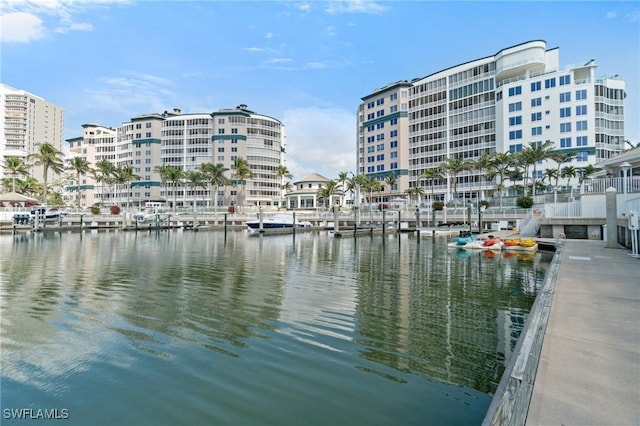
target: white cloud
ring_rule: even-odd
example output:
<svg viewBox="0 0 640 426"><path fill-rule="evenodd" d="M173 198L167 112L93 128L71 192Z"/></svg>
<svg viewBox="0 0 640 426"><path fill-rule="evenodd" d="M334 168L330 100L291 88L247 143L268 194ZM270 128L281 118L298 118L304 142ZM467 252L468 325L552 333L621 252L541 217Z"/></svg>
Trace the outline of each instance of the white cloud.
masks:
<svg viewBox="0 0 640 426"><path fill-rule="evenodd" d="M101 77L92 88L86 90L85 96L88 102L87 107L95 110L112 112L121 114L126 120L133 111L137 113L162 112L175 103L177 97L172 90L172 82L164 78L145 73L130 71L123 71L122 75ZM107 125L118 125L121 123L103 123Z"/></svg>
<svg viewBox="0 0 640 426"><path fill-rule="evenodd" d="M636 23L640 22L640 12L639 10L635 10L630 12L625 15L625 20L628 22L632 23Z"/></svg>
<svg viewBox="0 0 640 426"><path fill-rule="evenodd" d="M73 31L93 31L93 25L89 22L76 22L74 17L96 7L118 3L127 3L127 0L2 0L0 8L1 18L1 41L6 42L19 42L23 43L35 41L43 38L47 33L52 32L63 34Z"/></svg>
<svg viewBox="0 0 640 426"><path fill-rule="evenodd" d="M311 5L308 3L296 3L296 5L297 9L303 12L309 12L311 9Z"/></svg>
<svg viewBox="0 0 640 426"><path fill-rule="evenodd" d="M23 12L12 12L0 16L0 41L5 42L9 42L26 43L40 39L44 37L45 31L42 20L38 16Z"/></svg>
<svg viewBox="0 0 640 426"><path fill-rule="evenodd" d="M616 12L614 11L610 11L604 16L608 19L612 19L617 17L618 16Z"/></svg>
<svg viewBox="0 0 640 426"><path fill-rule="evenodd" d="M312 173L319 173L330 179L336 179L339 173L345 171L355 172L357 151L355 130L356 124L355 112L350 112L342 109L309 107L311 108L292 109L285 111L282 120L286 127L287 143L287 166L294 176L294 180L301 179Z"/></svg>
<svg viewBox="0 0 640 426"><path fill-rule="evenodd" d="M389 8L374 1L362 0L348 0L346 1L335 1L329 2L329 6L325 10L328 14L351 13L381 14L389 9Z"/></svg>

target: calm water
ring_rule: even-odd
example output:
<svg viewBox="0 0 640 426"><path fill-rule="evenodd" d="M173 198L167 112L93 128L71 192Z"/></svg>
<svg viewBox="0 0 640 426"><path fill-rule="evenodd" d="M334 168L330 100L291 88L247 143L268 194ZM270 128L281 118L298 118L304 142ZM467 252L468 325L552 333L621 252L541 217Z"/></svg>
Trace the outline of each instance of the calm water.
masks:
<svg viewBox="0 0 640 426"><path fill-rule="evenodd" d="M480 424L552 256L541 252L529 258L461 252L446 248L446 239L417 239L409 235L334 239L325 234L251 237L244 233L162 231L158 233L87 233L0 235L1 382L2 424L9 424L7 409L47 409L69 414L64 424L330 425L361 424L373 425Z"/></svg>

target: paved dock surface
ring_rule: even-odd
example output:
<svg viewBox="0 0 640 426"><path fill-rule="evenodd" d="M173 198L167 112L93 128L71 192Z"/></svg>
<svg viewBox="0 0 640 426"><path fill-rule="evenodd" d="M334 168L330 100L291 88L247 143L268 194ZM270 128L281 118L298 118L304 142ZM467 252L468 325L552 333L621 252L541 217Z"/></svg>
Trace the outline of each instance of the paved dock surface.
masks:
<svg viewBox="0 0 640 426"><path fill-rule="evenodd" d="M640 425L640 259L629 256L630 250L606 248L605 241L567 240L564 246L548 323L544 339L526 424L531 425Z"/></svg>

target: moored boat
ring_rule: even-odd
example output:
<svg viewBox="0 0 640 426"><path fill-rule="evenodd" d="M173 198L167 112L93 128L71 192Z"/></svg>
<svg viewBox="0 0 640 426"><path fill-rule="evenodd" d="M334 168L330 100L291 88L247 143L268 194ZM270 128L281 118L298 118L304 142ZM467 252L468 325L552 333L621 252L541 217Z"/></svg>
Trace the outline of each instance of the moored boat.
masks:
<svg viewBox="0 0 640 426"><path fill-rule="evenodd" d="M262 229L272 229L293 228L294 226L298 228L305 228L313 226L310 221L301 221L294 217L293 213L277 213L270 217L262 219ZM247 221L245 223L250 231L257 232L260 230L261 222L259 218L255 220Z"/></svg>

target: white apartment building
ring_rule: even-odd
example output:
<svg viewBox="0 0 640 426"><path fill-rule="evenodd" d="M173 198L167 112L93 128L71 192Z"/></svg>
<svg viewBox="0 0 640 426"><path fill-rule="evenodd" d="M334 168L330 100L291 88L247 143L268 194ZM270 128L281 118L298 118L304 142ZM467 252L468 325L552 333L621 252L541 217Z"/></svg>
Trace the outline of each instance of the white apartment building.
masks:
<svg viewBox="0 0 640 426"><path fill-rule="evenodd" d="M358 173L373 177L384 183L385 177L390 174L396 176L396 184L391 188L384 188L380 191L382 200L389 202L389 198L403 195L405 190L409 188L409 176L408 125L409 93L412 84L406 81L399 81L375 90L372 94L362 98L363 103L360 104L357 112L358 122L358 150L357 167Z"/></svg>
<svg viewBox="0 0 640 426"><path fill-rule="evenodd" d="M180 110L174 110L174 114L166 117L162 123L161 150L160 163L185 170L196 170L204 163L222 164L228 170L227 175L232 181L231 185L219 188L217 199L218 206L229 205L250 205L277 206L283 198L282 179L277 176L278 167L284 163L286 147L284 126L279 120L250 111L246 105L240 105L234 109L222 109L212 113L190 114L180 114ZM195 201L196 205L205 205L213 198L206 188L189 188L181 185L176 188L177 205L190 206ZM239 157L246 159L254 176L242 182L234 178L234 161ZM165 187L161 195L167 200L173 200L173 188Z"/></svg>
<svg viewBox="0 0 640 426"><path fill-rule="evenodd" d="M58 149L63 151L64 113L62 107L49 102L38 96L23 90L17 89L0 83L0 164L4 164L4 160L9 157L19 157L24 159L30 154L34 153L39 143L50 143ZM34 178L42 181L42 167L34 167L29 171ZM5 178L4 169L0 167L0 179ZM54 180L56 176L49 176L49 181Z"/></svg>
<svg viewBox="0 0 640 426"><path fill-rule="evenodd" d="M116 148L117 130L94 123L83 124L83 136L66 140L69 146L69 158L78 156L84 158L91 168L95 169L98 162L106 160L116 166L117 162ZM77 198L77 191L80 191L80 207L88 207L97 204L109 205L115 203L115 187L104 182L97 182L93 174L88 173L80 177L80 182L77 182L77 176L70 170L66 174L66 201L75 206Z"/></svg>
<svg viewBox="0 0 640 426"><path fill-rule="evenodd" d="M432 188L418 177L428 169L438 167L446 159L477 159L484 154L496 152L517 152L530 143L554 142L556 150L576 152L577 157L569 165L580 167L608 158L623 150L624 128L624 81L616 77L596 79L596 64L592 59L584 65L559 69L559 48L547 49L545 41L536 40L503 49L494 55L460 64L424 77L402 82L404 87L409 84L408 130L407 139L399 138L399 151L408 152L408 187L421 186L428 195ZM433 188L435 199L449 201L455 196L462 201L484 199L492 195L496 184L481 171L465 171L457 175L457 194L453 194L451 177L436 181ZM366 155L369 138L367 134L369 115L366 111L358 117L359 131L358 148L359 172L369 175L379 173L377 159ZM546 161L535 167L539 178L545 169L558 167L554 161ZM390 155L388 144L380 154ZM389 109L375 113L381 116L389 114ZM375 99L376 91L362 100Z"/></svg>

